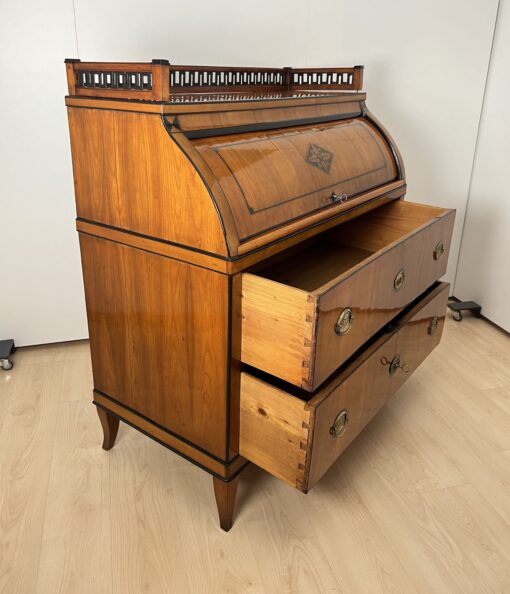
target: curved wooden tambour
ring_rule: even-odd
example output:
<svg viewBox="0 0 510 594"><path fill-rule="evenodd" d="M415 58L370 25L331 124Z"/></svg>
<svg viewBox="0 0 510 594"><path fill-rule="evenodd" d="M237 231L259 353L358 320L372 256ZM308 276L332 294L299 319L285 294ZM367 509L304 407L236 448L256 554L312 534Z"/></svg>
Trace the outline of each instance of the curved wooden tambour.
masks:
<svg viewBox="0 0 510 594"><path fill-rule="evenodd" d="M93 223L200 251L231 261L279 241L286 245L294 234L317 228L357 207L379 207L381 198L394 199L405 194L405 180L399 153L386 131L366 112L365 94L361 92L362 67L338 69L265 69L173 66L160 60L145 64L67 62L70 97L66 98L70 122L78 217L81 223Z"/></svg>
<svg viewBox="0 0 510 594"><path fill-rule="evenodd" d="M279 129L273 131L223 136L194 140L193 144L213 173L229 203L240 242L333 205L347 203L353 197L393 181L397 178L397 167L390 148L380 133L363 117L343 121Z"/></svg>

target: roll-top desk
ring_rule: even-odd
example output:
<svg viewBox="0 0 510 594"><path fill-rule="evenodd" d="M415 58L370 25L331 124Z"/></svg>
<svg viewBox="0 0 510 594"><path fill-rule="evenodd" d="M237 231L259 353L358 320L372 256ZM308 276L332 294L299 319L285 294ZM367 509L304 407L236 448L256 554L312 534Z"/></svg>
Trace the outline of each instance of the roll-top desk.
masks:
<svg viewBox="0 0 510 594"><path fill-rule="evenodd" d="M96 63L66 60L69 94L66 98L70 128L77 211L94 379L94 400L104 432L104 449L113 447L120 419L211 473L222 529L231 528L238 475L250 461L305 493L315 484L390 397L438 344L443 326L449 286L437 282L446 270L454 216L451 210L403 201L407 186L401 155L386 129L368 112L362 87L363 68L283 69L175 66L162 59L146 63Z"/></svg>

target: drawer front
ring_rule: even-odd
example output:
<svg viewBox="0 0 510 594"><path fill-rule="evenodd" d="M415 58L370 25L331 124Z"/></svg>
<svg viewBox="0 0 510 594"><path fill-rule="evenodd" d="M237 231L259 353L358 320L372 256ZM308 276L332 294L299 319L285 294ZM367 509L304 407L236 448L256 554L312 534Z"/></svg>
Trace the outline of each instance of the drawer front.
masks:
<svg viewBox="0 0 510 594"><path fill-rule="evenodd" d="M240 436L240 454L272 474L305 492L313 486L385 403L435 347L439 343L443 328L449 285L440 284L403 316L396 328L379 338L307 402L295 395L244 372L241 379Z"/></svg>
<svg viewBox="0 0 510 594"><path fill-rule="evenodd" d="M422 305L403 326L381 345L355 370L336 388L316 402L311 435L309 441L310 450L308 488L313 486L386 402L439 343L442 333L448 296L449 285L444 284L432 299ZM335 420L343 410L347 411L347 424L339 426L339 436L335 437Z"/></svg>
<svg viewBox="0 0 510 594"><path fill-rule="evenodd" d="M244 273L242 279L242 361L248 364L310 392L314 391L341 365L378 331L443 275L446 270L455 213L444 209L396 201L354 221L339 226L312 246L307 246L298 254L291 254L264 270L253 273Z"/></svg>
<svg viewBox="0 0 510 594"><path fill-rule="evenodd" d="M348 277L326 289L319 297L318 320L312 389L316 388L367 340L436 281L444 275L446 271L454 218L452 213L445 217L436 219L429 225L371 261ZM342 334L342 322L347 331ZM437 245L443 248L436 250Z"/></svg>

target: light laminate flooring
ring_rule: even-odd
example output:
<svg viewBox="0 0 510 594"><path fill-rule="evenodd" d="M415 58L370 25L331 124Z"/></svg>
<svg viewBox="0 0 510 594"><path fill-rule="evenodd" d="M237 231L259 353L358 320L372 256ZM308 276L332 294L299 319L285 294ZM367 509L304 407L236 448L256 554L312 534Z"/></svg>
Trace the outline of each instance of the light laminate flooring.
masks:
<svg viewBox="0 0 510 594"><path fill-rule="evenodd" d="M88 342L80 342L19 349L12 372L0 372L0 594L259 593L371 593L510 593L510 338L489 323L467 316L461 324L448 320L442 342L313 490L306 496L251 465L241 476L233 529L227 534L219 529L210 476L123 423L115 446L109 453L102 450L100 425L91 400L92 383Z"/></svg>

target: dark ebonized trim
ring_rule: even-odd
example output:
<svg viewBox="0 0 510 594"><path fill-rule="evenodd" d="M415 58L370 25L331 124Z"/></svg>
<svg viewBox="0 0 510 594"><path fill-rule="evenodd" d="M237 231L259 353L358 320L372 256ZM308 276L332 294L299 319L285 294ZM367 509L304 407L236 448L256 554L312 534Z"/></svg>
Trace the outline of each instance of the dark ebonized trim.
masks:
<svg viewBox="0 0 510 594"><path fill-rule="evenodd" d="M306 218L311 215L321 211L327 211L332 205L328 205L320 206L301 215L288 219L284 222L267 228L260 232L240 238L240 244L262 235L264 235L278 228L283 227L295 221ZM379 187L379 184L364 190L363 192L351 195L344 204L348 204L350 200L355 199ZM385 195L385 192L379 196L363 203L364 204L370 203L372 201ZM317 224L321 224L331 219L337 218L334 216L323 220ZM299 232L305 231L316 226L316 224L306 227ZM396 178L384 183L386 185L399 180ZM339 214L344 214L358 207L353 207L355 208L343 211ZM266 245L271 245L276 242L272 242ZM395 190L390 190L390 193ZM396 190L400 188L395 188Z"/></svg>
<svg viewBox="0 0 510 594"><path fill-rule="evenodd" d="M403 169L402 164L396 149L394 143L387 133L372 116L369 110L368 110L364 104L363 111L363 117L379 132L386 142L390 149L397 168L397 173L398 179L403 179Z"/></svg>
<svg viewBox="0 0 510 594"><path fill-rule="evenodd" d="M340 212L328 218L323 219L311 225L309 225L270 242L243 254L232 258L230 261L234 262L242 259L248 256L264 250L271 246L276 245L315 228L337 219L341 219L346 215L359 209L373 202L380 201L384 203L397 199L404 194L407 187L404 183L401 187L395 188L389 191L364 202L355 206ZM389 195L400 190L403 192L398 196L391 196ZM338 224L342 223L340 220Z"/></svg>
<svg viewBox="0 0 510 594"><path fill-rule="evenodd" d="M78 230L79 234L107 241L137 250L146 253L168 259L202 269L207 271L225 276L229 275L225 272L219 271L213 268L190 262L187 260L155 251L150 250L125 242L94 234L87 231Z"/></svg>
<svg viewBox="0 0 510 594"><path fill-rule="evenodd" d="M172 133L172 128L175 122L168 122L166 118L162 115L160 115L164 128L172 142L174 142L182 152L198 174L209 194L217 214L221 227L225 242L226 247L229 254L231 253L228 237L221 212L219 208L213 193L207 182L203 176L202 173L186 150L179 144Z"/></svg>
<svg viewBox="0 0 510 594"><path fill-rule="evenodd" d="M226 414L225 418L226 430L226 449L225 458L228 462L230 459L230 433L231 411L231 370L232 348L232 331L233 325L232 321L233 309L233 297L232 293L233 289L233 276L228 276L228 320L227 324L228 330L227 358L226 367Z"/></svg>
<svg viewBox="0 0 510 594"><path fill-rule="evenodd" d="M217 114L230 113L235 112L248 113L252 111L261 111L270 109L273 113L276 110L287 110L296 108L311 109L318 107L333 105L341 105L345 103L356 102L360 104L360 108L356 113L356 117L362 116L362 111L361 104L363 99L359 97L351 98L347 101L335 101L320 103L309 103L293 105L267 106L256 106L256 101L249 101L255 105L252 108L244 110L237 110L227 107L228 103L236 103L236 101L226 101L218 102L226 105L225 109L221 110L209 110L168 112L163 115L169 117L175 116ZM181 106L186 105L205 105L205 103L195 103L189 102L178 104L171 103L166 105L177 105ZM322 95L319 97L310 97L310 99L332 98L332 96ZM296 101L304 98L295 98ZM265 99L260 99L260 101L265 101ZM206 103L208 105L213 103Z"/></svg>
<svg viewBox="0 0 510 594"><path fill-rule="evenodd" d="M239 455L237 455L231 460L223 459L213 454L207 450L187 439L175 432L161 425L155 421L109 395L94 387L94 391L103 397L113 402L117 405L136 415L146 421L150 423L159 429L179 440L215 461L219 463L227 465L231 463Z"/></svg>
<svg viewBox="0 0 510 594"><path fill-rule="evenodd" d="M268 138L257 138L210 147L222 161L229 171L231 176L235 181L244 200L246 206L248 210L252 215L279 207L290 202L311 196L318 193L353 180L358 179L388 168L388 164L382 150L369 126L367 132L374 140L382 160L382 165L358 175L338 180L331 184L317 188L309 192L287 198L278 202L275 202L263 208L254 209L249 203L242 186L235 173L231 168L229 164L221 154L222 149L261 142L266 142ZM287 219L283 224L287 223L325 208L329 208L332 204L326 204L307 211L304 215L300 215L292 219ZM277 226L272 226L249 236L242 236L238 233L239 240L242 242L256 235L266 232L275 228ZM275 137L278 139L302 134L308 132L308 130L297 130ZM346 124L340 124L343 126L358 126L362 125L359 119L354 119ZM365 189L360 193L365 193L381 185L377 184ZM337 125L326 129L336 129Z"/></svg>
<svg viewBox="0 0 510 594"><path fill-rule="evenodd" d="M249 124L234 126L194 130L181 130L188 139L196 139L219 136L245 133L259 131L271 130L281 128L334 121L354 118L360 116L360 112L352 112L344 114L337 114L326 116L320 116L290 120L284 120L272 122ZM177 119L178 126L178 117L182 114L178 114Z"/></svg>
<svg viewBox="0 0 510 594"><path fill-rule="evenodd" d="M224 482L229 482L236 478L246 467L251 462L247 461L230 477L224 477L216 473L210 469L177 450L173 448L134 424L123 417L113 412L94 400L93 402L94 405L99 408L114 416L120 420L151 439L155 441L164 447L185 459L191 463ZM230 463L226 463L225 466L229 466L234 459Z"/></svg>
<svg viewBox="0 0 510 594"><path fill-rule="evenodd" d="M177 247L198 253L224 261L229 261L228 257L210 252L190 246L144 234L130 230L91 220L78 216L76 220L82 222L117 231L138 237L155 241L160 243Z"/></svg>
<svg viewBox="0 0 510 594"><path fill-rule="evenodd" d="M247 103L254 104L261 102L289 101L290 100L299 102L305 99L315 99L330 98L347 97L354 101L359 101L366 97L365 91L358 91L352 92L343 90L341 96L338 92L329 94L321 92L320 96L306 97L286 97L272 98L224 100L211 101L206 103L185 101L181 102L169 101L157 101L145 99L140 99L113 97L85 97L78 95L66 95L65 98L69 98L81 100L86 99L90 99L99 101L118 102L129 102L135 104L145 104L166 106L179 105L177 106L196 105L210 105L221 104L223 105L235 103ZM94 109L97 107L85 106L73 106ZM330 104L342 103L344 101L335 101ZM208 113L203 111L198 112L185 112L188 113ZM295 106L280 106L281 109ZM254 109L265 109L263 106ZM329 103L323 103L320 105L328 105ZM164 115L172 115L170 112ZM111 108L102 108L106 110ZM213 112L217 114L222 112Z"/></svg>

